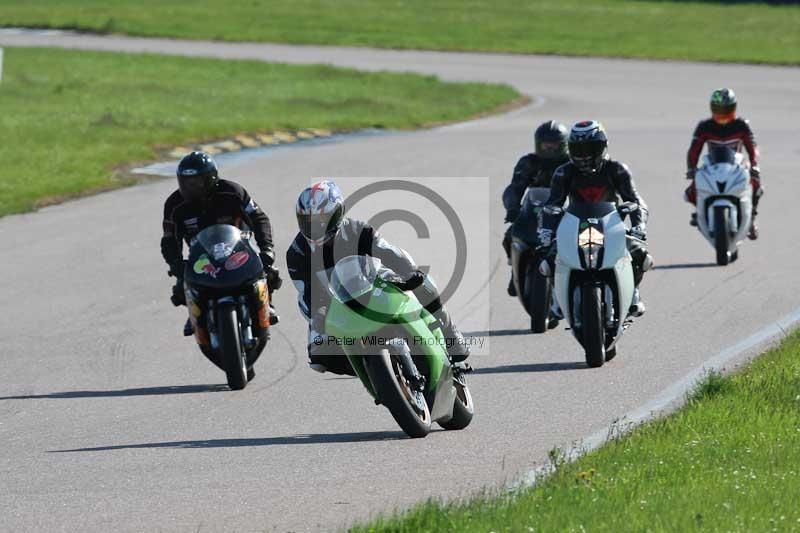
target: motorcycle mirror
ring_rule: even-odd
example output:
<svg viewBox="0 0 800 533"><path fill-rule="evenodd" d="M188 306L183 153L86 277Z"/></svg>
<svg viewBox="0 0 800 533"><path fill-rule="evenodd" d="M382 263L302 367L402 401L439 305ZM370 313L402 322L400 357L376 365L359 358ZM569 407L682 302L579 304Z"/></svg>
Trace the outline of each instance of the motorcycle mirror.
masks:
<svg viewBox="0 0 800 533"><path fill-rule="evenodd" d="M631 202L625 202L618 207L618 212L622 215L629 215L634 212L638 210L639 208L638 204Z"/></svg>
<svg viewBox="0 0 800 533"><path fill-rule="evenodd" d="M559 216L563 215L564 211L565 210L561 207L555 206L544 206L542 209L545 214L552 216Z"/></svg>

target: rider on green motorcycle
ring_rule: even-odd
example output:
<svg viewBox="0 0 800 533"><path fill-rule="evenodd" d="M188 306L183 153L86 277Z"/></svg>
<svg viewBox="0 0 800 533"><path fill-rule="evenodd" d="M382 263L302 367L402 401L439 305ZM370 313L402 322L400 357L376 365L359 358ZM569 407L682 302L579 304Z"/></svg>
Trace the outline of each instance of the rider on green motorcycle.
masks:
<svg viewBox="0 0 800 533"><path fill-rule="evenodd" d="M340 259L349 256L374 256L399 277L394 284L404 290L411 290L428 311L441 323L450 358L456 363L468 358L469 349L464 338L451 319L440 299L438 290L430 277L421 272L407 252L390 244L370 224L345 217L344 198L338 186L331 180L322 180L303 190L296 203L296 213L300 230L286 254L288 271L297 290L300 311L309 323L308 351L311 368L317 371L353 375L353 370L340 347L324 342L323 329L324 320L330 300L328 285L331 270Z"/></svg>

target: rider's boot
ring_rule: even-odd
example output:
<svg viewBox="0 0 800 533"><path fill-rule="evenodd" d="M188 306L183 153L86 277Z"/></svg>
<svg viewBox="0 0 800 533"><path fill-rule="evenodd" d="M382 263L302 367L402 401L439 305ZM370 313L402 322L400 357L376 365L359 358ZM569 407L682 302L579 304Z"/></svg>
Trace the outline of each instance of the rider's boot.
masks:
<svg viewBox="0 0 800 533"><path fill-rule="evenodd" d="M754 240L758 239L759 235L759 231L758 226L756 222L756 213L754 212L752 216L751 224L749 229L748 236L749 240Z"/></svg>
<svg viewBox="0 0 800 533"><path fill-rule="evenodd" d="M465 338L455 325L445 308L442 307L434 313L434 317L442 324L442 331L447 344L447 351L452 361L457 363L466 360L470 354L470 351Z"/></svg>
<svg viewBox="0 0 800 533"><path fill-rule="evenodd" d="M269 308L269 321L270 325L275 325L279 323L280 319L279 315L278 315L276 310L272 303L270 301Z"/></svg>
<svg viewBox="0 0 800 533"><path fill-rule="evenodd" d="M641 317L645 313L646 309L644 304L641 298L639 288L635 288L631 305L629 309L629 316L637 317Z"/></svg>
<svg viewBox="0 0 800 533"><path fill-rule="evenodd" d="M193 335L194 333L194 329L190 319L187 318L186 322L183 329L183 334L185 337L189 337Z"/></svg>
<svg viewBox="0 0 800 533"><path fill-rule="evenodd" d="M557 327L560 321L564 318L563 313L557 301L553 297L552 301L548 319L548 329L553 329Z"/></svg>
<svg viewBox="0 0 800 533"><path fill-rule="evenodd" d="M518 295L514 282L513 277L513 273L512 276L509 282L507 290L509 296L514 297Z"/></svg>

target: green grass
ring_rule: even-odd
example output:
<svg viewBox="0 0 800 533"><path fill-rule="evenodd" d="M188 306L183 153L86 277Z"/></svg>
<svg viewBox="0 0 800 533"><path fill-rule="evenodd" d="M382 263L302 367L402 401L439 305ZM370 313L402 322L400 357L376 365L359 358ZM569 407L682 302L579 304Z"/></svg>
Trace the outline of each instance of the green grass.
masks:
<svg viewBox="0 0 800 533"><path fill-rule="evenodd" d="M157 148L222 137L239 132L257 132L275 129L328 128L342 131L366 127L409 128L466 118L506 104L520 95L505 85L445 83L431 76L390 73L367 73L324 66L295 66L249 61L236 61L39 49L7 49L0 92L0 114L2 177L0 181L0 215L25 211L48 199L66 197L123 184L113 170L123 164L153 160Z"/></svg>
<svg viewBox="0 0 800 533"><path fill-rule="evenodd" d="M644 425L628 436L616 439L572 464L559 464L553 476L513 497L485 497L466 503L441 505L431 501L403 515L380 520L355 531L486 531L800 531L800 332L795 332L778 348L766 353L741 373L726 378L712 373L698 386L685 407L669 417Z"/></svg>
<svg viewBox="0 0 800 533"><path fill-rule="evenodd" d="M191 2L171 0L38 0L34 2L0 0L0 25L46 26L149 36L171 36L183 38L323 44L447 50L481 50L503 52L568 54L800 64L800 6L769 6L762 3L727 5L723 3L620 0L439 0L432 2L425 0L253 0L234 2L223 0L196 0Z"/></svg>

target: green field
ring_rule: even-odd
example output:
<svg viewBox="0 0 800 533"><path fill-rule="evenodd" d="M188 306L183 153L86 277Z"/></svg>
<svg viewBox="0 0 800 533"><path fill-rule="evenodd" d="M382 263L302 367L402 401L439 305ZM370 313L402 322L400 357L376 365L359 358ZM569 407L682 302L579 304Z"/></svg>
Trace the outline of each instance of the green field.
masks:
<svg viewBox="0 0 800 533"><path fill-rule="evenodd" d="M6 49L0 96L0 128L5 133L0 148L4 176L0 183L0 215L24 211L46 202L124 184L123 173L114 171L122 165L153 160L157 148L222 137L236 133L283 129L322 128L348 130L366 127L414 128L434 123L464 119L506 104L519 96L511 87L501 85L445 83L431 76L389 73L367 73L324 66L295 66L249 61L236 61L39 49Z"/></svg>
<svg viewBox="0 0 800 533"><path fill-rule="evenodd" d="M727 5L721 3L620 0L496 0L491 2L474 0L314 0L229 2L224 0L197 0L189 2L166 0L39 0L35 2L0 0L0 24L84 29L93 31L200 39L280 42L448 50L479 50L503 52L614 56L800 64L800 6L770 6L762 3Z"/></svg>
<svg viewBox="0 0 800 533"><path fill-rule="evenodd" d="M800 332L795 332L778 348L757 359L743 373L724 378L712 373L697 389L684 408L667 418L652 422L582 458L572 464L560 464L553 476L514 497L483 498L467 503L445 505L426 503L399 517L388 518L354 529L358 531L391 531L398 532L439 531L475 532L528 531L800 531Z"/></svg>

